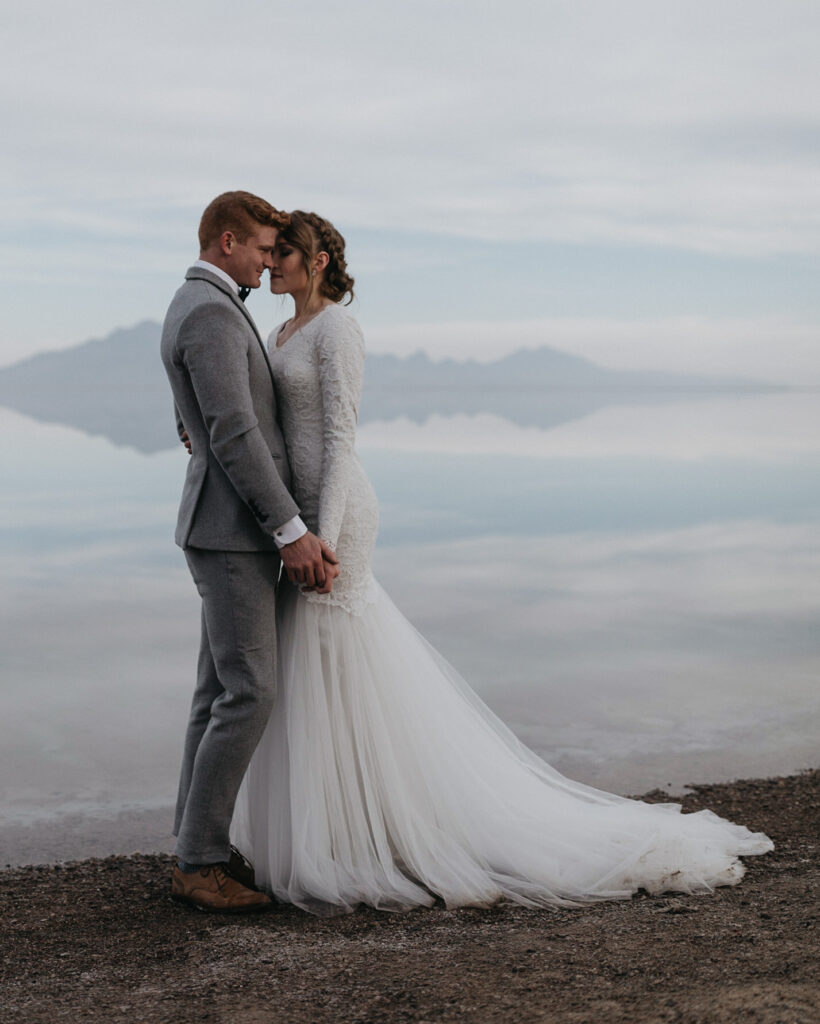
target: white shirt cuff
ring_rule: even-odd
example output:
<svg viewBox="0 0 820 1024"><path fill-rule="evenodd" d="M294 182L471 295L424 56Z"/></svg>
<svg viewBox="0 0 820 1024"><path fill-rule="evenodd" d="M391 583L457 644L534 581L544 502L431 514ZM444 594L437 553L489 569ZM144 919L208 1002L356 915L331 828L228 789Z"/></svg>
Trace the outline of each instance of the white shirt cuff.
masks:
<svg viewBox="0 0 820 1024"><path fill-rule="evenodd" d="M274 541L279 549L297 540L308 532L306 526L299 516L297 515L274 531Z"/></svg>

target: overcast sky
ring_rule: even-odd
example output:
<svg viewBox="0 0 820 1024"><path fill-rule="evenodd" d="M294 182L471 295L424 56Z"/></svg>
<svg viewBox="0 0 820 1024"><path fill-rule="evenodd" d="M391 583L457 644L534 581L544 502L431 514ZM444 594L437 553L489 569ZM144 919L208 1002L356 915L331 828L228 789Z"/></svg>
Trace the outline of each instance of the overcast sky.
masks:
<svg viewBox="0 0 820 1024"><path fill-rule="evenodd" d="M356 309L373 350L490 358L524 345L552 344L611 365L746 373L798 383L820 383L820 5L814 0L492 0L441 0L281 3L271 0L146 0L130 5L87 0L81 6L29 0L4 11L0 72L2 97L2 365L39 350L74 344L144 318L160 319L195 250L200 209L217 193L234 187L258 192L280 207L317 209L345 232L358 285ZM288 314L262 287L249 304L263 331Z"/></svg>

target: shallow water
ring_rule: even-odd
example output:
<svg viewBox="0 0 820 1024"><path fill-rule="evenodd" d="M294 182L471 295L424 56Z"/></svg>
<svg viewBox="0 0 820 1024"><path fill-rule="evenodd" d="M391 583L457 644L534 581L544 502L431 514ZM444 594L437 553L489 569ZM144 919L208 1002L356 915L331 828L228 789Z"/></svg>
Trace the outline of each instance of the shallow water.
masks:
<svg viewBox="0 0 820 1024"><path fill-rule="evenodd" d="M820 395L810 391L751 396L682 395L654 405L617 405L547 430L522 427L501 415L434 415L425 422L367 422L360 431L361 455L383 505L376 573L399 606L520 736L560 770L592 784L622 792L794 770L816 763L820 685ZM196 594L171 536L186 455L179 449L148 456L1 409L3 506L2 672L5 713L0 720L0 812L6 824L0 862L54 856L50 836L66 834L62 848L84 852L66 815L92 816L95 833L122 812L153 836L165 835L193 678L199 620ZM103 833L93 851L130 849L134 840L122 820Z"/></svg>

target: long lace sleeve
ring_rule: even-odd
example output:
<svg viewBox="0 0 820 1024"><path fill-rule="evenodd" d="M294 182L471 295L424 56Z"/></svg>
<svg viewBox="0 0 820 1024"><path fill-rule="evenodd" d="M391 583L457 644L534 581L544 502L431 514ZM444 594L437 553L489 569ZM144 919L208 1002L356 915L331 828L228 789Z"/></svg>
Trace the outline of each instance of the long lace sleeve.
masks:
<svg viewBox="0 0 820 1024"><path fill-rule="evenodd" d="M321 483L318 522L318 535L332 547L336 546L345 510L353 465L357 415L362 388L364 361L364 340L358 324L348 316L334 317L318 341L318 359L323 421L323 446Z"/></svg>

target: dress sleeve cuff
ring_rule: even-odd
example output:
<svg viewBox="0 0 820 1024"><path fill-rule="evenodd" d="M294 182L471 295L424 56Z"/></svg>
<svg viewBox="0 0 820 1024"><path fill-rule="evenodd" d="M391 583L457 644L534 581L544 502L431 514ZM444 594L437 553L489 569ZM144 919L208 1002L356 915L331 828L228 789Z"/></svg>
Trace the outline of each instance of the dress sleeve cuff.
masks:
<svg viewBox="0 0 820 1024"><path fill-rule="evenodd" d="M299 539L307 532L307 527L298 515L297 515L275 530L273 536L275 543L279 549Z"/></svg>

